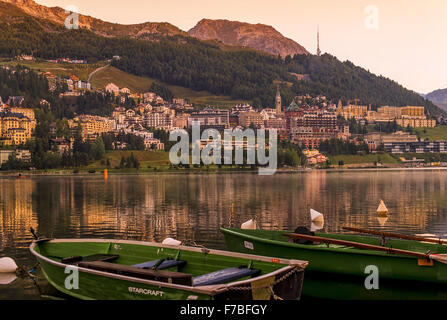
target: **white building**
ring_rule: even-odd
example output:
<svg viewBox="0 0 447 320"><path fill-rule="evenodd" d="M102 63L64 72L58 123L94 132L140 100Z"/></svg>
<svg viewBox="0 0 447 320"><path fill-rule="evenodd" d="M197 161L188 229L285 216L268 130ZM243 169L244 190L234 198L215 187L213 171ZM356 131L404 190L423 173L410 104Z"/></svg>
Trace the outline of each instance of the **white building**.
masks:
<svg viewBox="0 0 447 320"><path fill-rule="evenodd" d="M157 95L155 93L151 92L147 92L143 94L143 99L144 103L152 103L155 99Z"/></svg>
<svg viewBox="0 0 447 320"><path fill-rule="evenodd" d="M119 95L120 91L119 87L112 83L110 83L106 85L105 90L107 92L111 93L115 95Z"/></svg>
<svg viewBox="0 0 447 320"><path fill-rule="evenodd" d="M131 93L130 89L126 88L123 88L119 90L121 94L130 94Z"/></svg>
<svg viewBox="0 0 447 320"><path fill-rule="evenodd" d="M277 111L274 109L268 108L264 108L260 113L263 118L264 121L267 120L274 118L276 118L277 114Z"/></svg>
<svg viewBox="0 0 447 320"><path fill-rule="evenodd" d="M157 112L153 112L145 115L143 123L148 127L160 128L165 129L171 129L173 125L173 119L174 117L170 114L163 113Z"/></svg>

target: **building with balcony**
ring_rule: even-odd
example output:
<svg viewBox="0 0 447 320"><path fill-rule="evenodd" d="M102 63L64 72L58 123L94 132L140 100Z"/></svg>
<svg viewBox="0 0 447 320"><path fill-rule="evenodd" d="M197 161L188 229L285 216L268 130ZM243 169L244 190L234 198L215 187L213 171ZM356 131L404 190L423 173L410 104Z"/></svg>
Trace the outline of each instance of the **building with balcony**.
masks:
<svg viewBox="0 0 447 320"><path fill-rule="evenodd" d="M0 144L5 145L18 145L25 144L31 137L36 125L36 121L29 118L21 113L12 113L7 109L0 114ZM34 117L34 112L32 114Z"/></svg>
<svg viewBox="0 0 447 320"><path fill-rule="evenodd" d="M195 112L190 115L188 119L188 128L191 128L193 123L200 123L201 129L214 128L221 130L224 129L229 128L229 110L218 110L207 108L199 112Z"/></svg>
<svg viewBox="0 0 447 320"><path fill-rule="evenodd" d="M419 141L417 142L385 142L384 145L386 151L390 153L447 153L447 141Z"/></svg>
<svg viewBox="0 0 447 320"><path fill-rule="evenodd" d="M264 119L263 117L260 113L253 111L249 112L243 112L239 114L239 125L244 127L246 128L251 126L252 125L257 128L260 128L264 126Z"/></svg>
<svg viewBox="0 0 447 320"><path fill-rule="evenodd" d="M396 123L402 127L405 128L409 126L410 127L421 128L425 127L434 128L436 125L436 120L434 119L426 119L425 116L422 118L405 118L403 117L399 119L396 119Z"/></svg>
<svg viewBox="0 0 447 320"><path fill-rule="evenodd" d="M146 113L143 120L143 124L147 127L169 130L173 127L174 116L173 115L169 113L157 112Z"/></svg>
<svg viewBox="0 0 447 320"><path fill-rule="evenodd" d="M404 117L416 118L418 117L425 118L425 108L422 106L406 106L401 108L401 115Z"/></svg>
<svg viewBox="0 0 447 320"><path fill-rule="evenodd" d="M100 134L112 132L116 127L116 120L104 117L88 115L81 115L68 121L70 129L77 130L78 126L80 125L82 129L82 135L83 139L92 139L96 138Z"/></svg>
<svg viewBox="0 0 447 320"><path fill-rule="evenodd" d="M411 135L407 133L403 132L398 132L391 134L384 134L377 132L371 132L373 133L368 133L364 135L364 141L368 146L370 151L374 151L378 149L379 146L388 143L409 143L418 142L418 139L416 135Z"/></svg>
<svg viewBox="0 0 447 320"><path fill-rule="evenodd" d="M295 127L291 129L290 134L290 140L294 143L305 149L313 150L315 149L319 149L320 143L323 141L334 139L341 139L345 140L350 136L345 133L346 131L345 126L341 126L334 129L330 128L320 127L321 128L313 127ZM349 126L348 129L349 132Z"/></svg>

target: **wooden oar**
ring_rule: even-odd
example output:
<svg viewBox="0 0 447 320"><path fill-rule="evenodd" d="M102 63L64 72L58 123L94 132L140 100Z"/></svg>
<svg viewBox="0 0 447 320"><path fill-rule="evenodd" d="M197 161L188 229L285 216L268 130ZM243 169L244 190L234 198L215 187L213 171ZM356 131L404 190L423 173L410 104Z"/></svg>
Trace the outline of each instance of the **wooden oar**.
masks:
<svg viewBox="0 0 447 320"><path fill-rule="evenodd" d="M427 254L411 251L404 250L385 247L378 246L355 242L322 237L311 236L293 233L283 234L283 235L294 239L298 239L329 244L334 244L347 246L362 249L378 251L386 252L392 254L396 254L407 255L416 257L420 259L434 260L443 263L447 264L447 255L431 254Z"/></svg>
<svg viewBox="0 0 447 320"><path fill-rule="evenodd" d="M375 235L384 236L382 237L396 238L408 240L422 241L427 242L439 244L447 244L447 240L437 239L433 239L415 236L412 236L394 233L377 231L373 230L359 228L347 227L343 227L343 229L351 231L356 232Z"/></svg>

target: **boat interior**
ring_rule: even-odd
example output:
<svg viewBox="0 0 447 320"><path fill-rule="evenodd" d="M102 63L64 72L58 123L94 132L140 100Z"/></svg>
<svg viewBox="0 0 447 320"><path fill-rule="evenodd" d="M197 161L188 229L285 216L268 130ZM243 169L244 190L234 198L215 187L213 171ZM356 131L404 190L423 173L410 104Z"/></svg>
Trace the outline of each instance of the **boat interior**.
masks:
<svg viewBox="0 0 447 320"><path fill-rule="evenodd" d="M278 270L285 265L255 260L250 260L225 255L211 254L209 250L195 251L122 243L100 242L41 242L34 249L39 253L52 260L66 264L108 273L144 279L183 285L197 287L210 285L223 284L249 279Z"/></svg>
<svg viewBox="0 0 447 320"><path fill-rule="evenodd" d="M364 235L346 234L315 233L315 236L320 237L361 243L370 245L381 246L397 249L408 250L417 252L426 253L429 249L431 253L447 253L447 246L438 244L424 242L404 240L391 238L383 238L379 236ZM293 231L281 231L259 230L251 230L233 229L239 233L258 238L267 239L282 242L294 242L286 236L287 233L293 233ZM325 248L329 247L332 249L340 249L367 250L365 249L359 249L344 245L319 243L301 244L294 243L294 244L306 246Z"/></svg>

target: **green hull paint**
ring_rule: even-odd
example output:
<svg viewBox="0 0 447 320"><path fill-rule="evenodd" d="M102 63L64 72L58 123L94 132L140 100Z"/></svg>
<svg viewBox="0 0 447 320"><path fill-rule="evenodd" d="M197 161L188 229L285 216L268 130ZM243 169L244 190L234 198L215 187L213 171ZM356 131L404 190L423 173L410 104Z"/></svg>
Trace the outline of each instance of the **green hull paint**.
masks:
<svg viewBox="0 0 447 320"><path fill-rule="evenodd" d="M41 266L44 275L51 285L62 292L79 299L120 300L206 300L224 298L232 298L229 290L222 290L222 284L211 288L183 286L111 274L106 274L79 267L79 288L67 289L65 282L71 273L64 273L67 265L60 263L61 259L73 256L87 256L95 254L107 254L120 255L114 263L125 265L130 265L162 258L178 258L188 263L178 271L176 266L168 271L187 273L196 276L231 267L251 264L253 268L262 270L261 276L273 274L277 277L283 276L280 270L298 268L300 276L296 276L297 283L290 283L297 299L300 297L304 270L306 263L302 261L288 260L283 260L279 263L273 263L270 258L263 258L241 255L219 251L204 252L199 248L177 247L177 248L130 241L98 240L57 240L55 241L36 243L31 246L31 252L35 255ZM256 279L238 279L252 281ZM226 285L230 287L232 283Z"/></svg>
<svg viewBox="0 0 447 320"><path fill-rule="evenodd" d="M79 289L73 289L69 290L65 288L65 280L67 276L63 269L44 262L40 262L44 274L49 283L61 292L79 299L88 300L187 300L189 296L195 296L195 300L210 300L212 296L199 294L193 292L183 291L177 289L161 288L158 286L152 286L141 283L126 281L94 275L87 273L80 272L79 277ZM135 288L142 290L133 290Z"/></svg>
<svg viewBox="0 0 447 320"><path fill-rule="evenodd" d="M324 298L359 299L423 299L428 297L432 299L447 299L447 264L436 262L431 266L420 266L417 258L406 256L334 245L302 245L288 242L288 238L283 236L284 231L246 230L221 228L228 249L237 252L261 255L270 255L274 253L277 257L309 260L303 291L304 296ZM396 248L421 252L447 253L447 246L400 240L390 240L386 245ZM365 278L369 275L365 273L365 268L371 265L375 266L379 269L380 290L367 290L364 285ZM331 234L316 234L316 236L380 245L380 238L349 235Z"/></svg>

